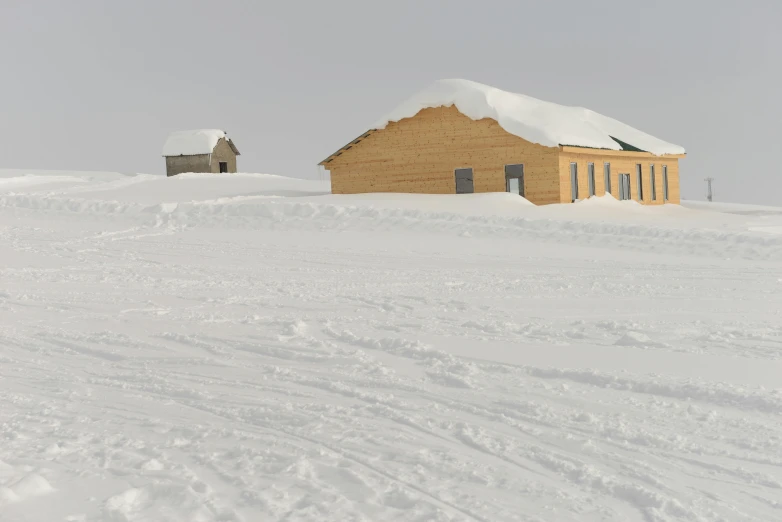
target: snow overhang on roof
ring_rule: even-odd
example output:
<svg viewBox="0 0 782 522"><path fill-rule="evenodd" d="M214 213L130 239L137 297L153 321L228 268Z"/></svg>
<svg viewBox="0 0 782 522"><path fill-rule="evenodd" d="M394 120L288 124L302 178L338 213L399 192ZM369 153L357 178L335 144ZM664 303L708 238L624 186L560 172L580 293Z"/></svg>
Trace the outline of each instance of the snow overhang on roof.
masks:
<svg viewBox="0 0 782 522"><path fill-rule="evenodd" d="M437 81L404 102L373 125L370 130L381 130L390 123L415 116L422 109L449 106L454 106L464 115L474 120L490 118L498 122L503 129L512 134L531 142L551 147L568 146L602 149L643 151L656 155L683 155L686 151L683 147L666 142L609 117L584 108L565 106L540 100L521 94L512 93L472 81L460 79L447 79ZM623 148L622 143L628 144L629 148Z"/></svg>
<svg viewBox="0 0 782 522"><path fill-rule="evenodd" d="M197 155L206 154L211 154L220 139L226 138L226 132L216 129L197 129L199 130L179 131L171 133L165 143L163 149L163 156Z"/></svg>

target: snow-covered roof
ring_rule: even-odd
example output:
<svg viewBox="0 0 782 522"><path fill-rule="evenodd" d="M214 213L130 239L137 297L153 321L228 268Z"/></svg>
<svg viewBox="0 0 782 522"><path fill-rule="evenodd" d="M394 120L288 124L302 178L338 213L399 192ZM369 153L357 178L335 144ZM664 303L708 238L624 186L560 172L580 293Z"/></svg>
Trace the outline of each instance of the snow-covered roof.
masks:
<svg viewBox="0 0 782 522"><path fill-rule="evenodd" d="M657 155L670 154L685 154L685 149L680 146L666 142L616 120L584 108L565 106L540 100L521 94L512 93L472 81L460 79L444 79L433 83L404 102L390 113L375 123L372 129L384 129L388 123L414 116L422 109L453 105L463 114L474 120L489 118L496 120L503 129L528 141L546 146L574 146L603 149L624 150L615 139L638 149Z"/></svg>
<svg viewBox="0 0 782 522"><path fill-rule="evenodd" d="M211 154L219 140L226 137L226 132L216 129L196 129L198 130L178 131L170 134L165 143L163 150L163 156L195 155L206 154Z"/></svg>

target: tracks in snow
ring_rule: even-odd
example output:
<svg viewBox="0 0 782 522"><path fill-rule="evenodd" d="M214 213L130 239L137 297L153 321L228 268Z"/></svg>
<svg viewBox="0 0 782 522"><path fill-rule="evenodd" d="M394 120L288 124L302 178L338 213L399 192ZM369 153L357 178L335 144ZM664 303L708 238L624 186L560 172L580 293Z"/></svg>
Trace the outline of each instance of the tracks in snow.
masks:
<svg viewBox="0 0 782 522"><path fill-rule="evenodd" d="M775 326L774 277L760 267L684 264L662 258L628 261L606 249L602 260L571 252L566 258L546 243L525 243L472 250L475 240L453 237L433 245L388 244L389 238L355 232L278 234L266 231L174 229L165 237L122 224L120 234L22 228L4 229L6 243L42 265L3 267L0 312L13 319L0 325L0 439L0 488L14 489L20 480L52 486L45 494L59 515L112 519L291 520L581 520L589 518L624 520L759 520L779 509L782 401L779 392L721 370L724 361L756 371L778 364L782 331ZM33 509L21 498L2 507L9 510ZM710 283L716 279L730 286L731 300ZM747 313L733 312L739 299Z"/></svg>

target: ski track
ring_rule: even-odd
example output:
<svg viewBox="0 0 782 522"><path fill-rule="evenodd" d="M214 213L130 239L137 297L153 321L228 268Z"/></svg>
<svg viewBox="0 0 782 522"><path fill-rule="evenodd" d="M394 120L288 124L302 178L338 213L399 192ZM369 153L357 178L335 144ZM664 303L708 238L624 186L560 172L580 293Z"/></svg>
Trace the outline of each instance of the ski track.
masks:
<svg viewBox="0 0 782 522"><path fill-rule="evenodd" d="M782 360L781 239L712 230L674 231L632 224L608 228L568 221L480 218L252 199L248 202L151 206L30 194L0 196L0 236L5 262L0 269L0 520L210 521L303 520L508 521L567 520L729 521L782 519L782 388L773 384Z"/></svg>

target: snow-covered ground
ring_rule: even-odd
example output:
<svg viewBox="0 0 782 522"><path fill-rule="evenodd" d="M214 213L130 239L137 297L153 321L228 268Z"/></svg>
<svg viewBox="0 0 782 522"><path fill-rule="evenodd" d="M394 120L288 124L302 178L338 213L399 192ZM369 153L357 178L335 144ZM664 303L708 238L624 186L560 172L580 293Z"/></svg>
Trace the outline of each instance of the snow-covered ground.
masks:
<svg viewBox="0 0 782 522"><path fill-rule="evenodd" d="M781 520L782 509L782 208L696 203L652 208L602 199L572 205L536 207L507 194L456 196L365 195L331 196L323 183L260 175L127 176L109 173L5 171L0 179L0 521L414 521Z"/></svg>

